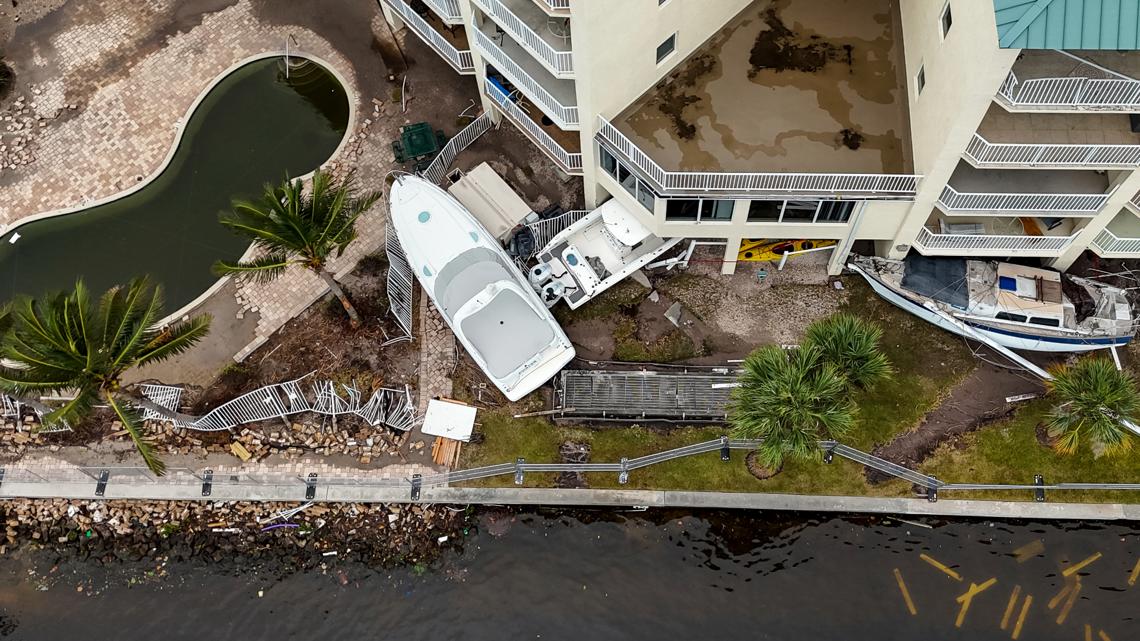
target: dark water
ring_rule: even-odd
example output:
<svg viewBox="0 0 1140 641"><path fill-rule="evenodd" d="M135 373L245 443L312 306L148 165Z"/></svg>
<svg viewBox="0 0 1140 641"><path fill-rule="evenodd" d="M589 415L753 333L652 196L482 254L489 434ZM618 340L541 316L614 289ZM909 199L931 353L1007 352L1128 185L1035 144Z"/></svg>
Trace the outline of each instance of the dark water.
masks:
<svg viewBox="0 0 1140 641"><path fill-rule="evenodd" d="M10 245L11 231L0 238L0 302L17 293L33 294L68 288L81 276L95 292L146 273L165 286L168 312L196 298L216 280L209 268L219 258L236 259L249 243L218 224L218 213L229 209L232 199L257 196L265 183L308 173L327 160L344 136L349 110L345 91L331 74L311 61L291 70L289 82L285 81L281 59L266 59L242 67L217 84L191 116L179 149L163 174L139 192L112 203L19 227L20 240Z"/></svg>
<svg viewBox="0 0 1140 641"><path fill-rule="evenodd" d="M74 580L40 592L26 566L10 558L0 563L2 626L12 639L233 639L250 640L318 639L322 641L369 639L432 640L739 639L1010 640L1025 594L1033 596L1019 640L1081 640L1087 623L1093 639L1140 639L1140 585L1128 587L1128 576L1140 557L1135 525L958 522L925 529L884 519L742 514L675 515L594 513L588 522L567 515L522 515L502 537L474 532L462 549L427 568L382 572L329 559L329 570L278 578L240 571L223 574L204 568L167 566L168 578L127 587L122 579L94 595L76 593ZM1055 622L1065 605L1047 606L1065 583L1060 570L1100 552L1101 556L1082 571L1081 590L1063 624ZM993 577L997 581L973 600L960 629L954 626L959 609L956 597ZM918 614L908 613L893 572L897 567L909 589ZM1006 631L1000 625L1015 585L1022 593ZM962 575L957 581L918 558L924 552ZM1041 549L1019 563L1013 551L1036 541Z"/></svg>

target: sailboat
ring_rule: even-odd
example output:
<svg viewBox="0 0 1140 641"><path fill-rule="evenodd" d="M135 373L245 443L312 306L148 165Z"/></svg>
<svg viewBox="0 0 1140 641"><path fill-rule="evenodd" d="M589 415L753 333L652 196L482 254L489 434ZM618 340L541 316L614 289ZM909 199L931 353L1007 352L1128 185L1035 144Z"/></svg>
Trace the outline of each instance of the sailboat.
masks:
<svg viewBox="0 0 1140 641"><path fill-rule="evenodd" d="M862 276L881 297L908 312L953 333L971 338L981 335L1009 349L1050 352L1077 352L1121 346L1129 342L1134 334L1132 309L1123 289L1046 269L1001 262L910 255L904 261L857 256L847 266Z"/></svg>

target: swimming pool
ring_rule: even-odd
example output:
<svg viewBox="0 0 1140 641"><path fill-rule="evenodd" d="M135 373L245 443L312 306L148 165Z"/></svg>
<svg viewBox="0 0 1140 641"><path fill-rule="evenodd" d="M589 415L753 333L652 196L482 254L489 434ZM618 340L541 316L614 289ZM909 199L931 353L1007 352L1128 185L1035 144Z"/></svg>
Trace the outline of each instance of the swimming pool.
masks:
<svg viewBox="0 0 1140 641"><path fill-rule="evenodd" d="M309 173L328 160L343 140L351 113L345 88L329 70L314 61L292 58L287 80L281 56L246 63L222 78L194 108L168 165L156 178L137 191L111 202L7 229L0 238L0 302L20 293L34 295L70 287L79 276L96 292L146 273L164 286L167 311L175 311L195 299L217 281L210 268L215 259L239 259L249 243L218 224L218 213L229 210L232 200L257 196L265 184Z"/></svg>

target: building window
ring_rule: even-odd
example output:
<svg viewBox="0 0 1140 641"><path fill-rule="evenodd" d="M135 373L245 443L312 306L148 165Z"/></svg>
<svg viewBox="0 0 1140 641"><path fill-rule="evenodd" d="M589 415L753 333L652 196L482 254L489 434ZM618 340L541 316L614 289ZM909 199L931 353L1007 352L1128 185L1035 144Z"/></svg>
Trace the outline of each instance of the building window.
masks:
<svg viewBox="0 0 1140 641"><path fill-rule="evenodd" d="M926 82L925 69L923 64L919 70L916 76L916 95L920 95L925 87Z"/></svg>
<svg viewBox="0 0 1140 641"><path fill-rule="evenodd" d="M668 199L666 205L666 212L665 216L667 221L676 222L731 221L734 204L734 200L688 199Z"/></svg>
<svg viewBox="0 0 1140 641"><path fill-rule="evenodd" d="M676 35L675 33L671 35L656 48L656 62L659 64L669 56L675 49Z"/></svg>
<svg viewBox="0 0 1140 641"><path fill-rule="evenodd" d="M940 18L940 25L942 37L945 38L950 30L953 21L951 7L949 1L948 1L942 11Z"/></svg>
<svg viewBox="0 0 1140 641"><path fill-rule="evenodd" d="M603 147L600 151L599 160L601 168L612 177L649 212L653 212L657 194L643 181L638 178L610 152Z"/></svg>
<svg viewBox="0 0 1140 641"><path fill-rule="evenodd" d="M855 201L802 201L796 200L782 201L754 200L750 203L747 222L788 223L824 223L839 224L846 223L854 209Z"/></svg>

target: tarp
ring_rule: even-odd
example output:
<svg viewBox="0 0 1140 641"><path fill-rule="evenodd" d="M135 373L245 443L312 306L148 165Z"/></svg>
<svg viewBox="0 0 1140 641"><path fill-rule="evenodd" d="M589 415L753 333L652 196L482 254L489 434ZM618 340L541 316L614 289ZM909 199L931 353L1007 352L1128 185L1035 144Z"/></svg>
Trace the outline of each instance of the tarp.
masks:
<svg viewBox="0 0 1140 641"><path fill-rule="evenodd" d="M904 262L905 271L900 285L907 290L965 310L969 304L968 284L966 280L966 260L957 258L928 257L912 254L907 257Z"/></svg>

